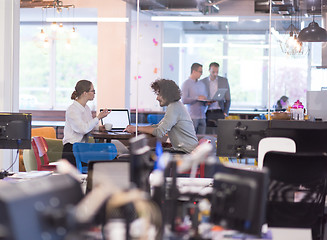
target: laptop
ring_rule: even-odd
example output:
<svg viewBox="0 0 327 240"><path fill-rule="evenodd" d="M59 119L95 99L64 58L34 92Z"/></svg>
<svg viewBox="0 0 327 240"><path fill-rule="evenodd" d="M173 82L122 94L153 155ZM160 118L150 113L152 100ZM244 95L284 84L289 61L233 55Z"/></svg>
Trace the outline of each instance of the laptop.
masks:
<svg viewBox="0 0 327 240"><path fill-rule="evenodd" d="M228 89L226 88L219 88L216 92L212 98L209 98L205 100L200 100L198 101L207 102L219 101L223 100L226 93Z"/></svg>
<svg viewBox="0 0 327 240"><path fill-rule="evenodd" d="M207 100L210 100L215 101L219 101L223 100L226 93L228 89L226 88L219 88L212 98Z"/></svg>
<svg viewBox="0 0 327 240"><path fill-rule="evenodd" d="M114 125L110 131L113 132L122 132L129 124L130 126L130 119L129 110L127 109L111 109L111 112L106 117L101 119L101 124L104 125L107 123L110 123ZM100 109L100 111L103 111L103 109Z"/></svg>

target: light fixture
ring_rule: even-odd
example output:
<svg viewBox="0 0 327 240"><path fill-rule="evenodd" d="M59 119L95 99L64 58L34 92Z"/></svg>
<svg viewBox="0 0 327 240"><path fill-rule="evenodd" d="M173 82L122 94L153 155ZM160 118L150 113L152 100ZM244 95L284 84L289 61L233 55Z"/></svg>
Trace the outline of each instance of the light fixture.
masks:
<svg viewBox="0 0 327 240"><path fill-rule="evenodd" d="M51 40L64 40L70 44L71 43L71 39L76 38L76 30L74 25L74 15L75 5L64 5L62 0L53 0L47 5L42 8L42 26L41 31L39 34L39 38L44 43L40 45L43 48L49 48ZM72 30L69 30L64 27L63 21L61 21L64 9L68 11L68 18L69 16L71 7L73 9L72 13L73 17L70 17L70 23L72 23ZM53 17L50 22L50 28L44 27L44 22L47 22L48 20L47 16L46 16L44 21L44 9L47 15L49 9L53 9Z"/></svg>
<svg viewBox="0 0 327 240"><path fill-rule="evenodd" d="M305 42L326 42L327 40L327 34L326 30L320 27L314 20L314 14L313 16L313 21L305 28L301 30L298 37L300 41ZM311 11L314 12L315 12L316 8L315 4L311 6ZM323 5L321 0L321 2L321 9Z"/></svg>
<svg viewBox="0 0 327 240"><path fill-rule="evenodd" d="M279 42L282 52L288 54L286 55L294 56L303 55L307 53L307 51L305 51L305 47L302 42L298 38L298 29L294 24L293 26L292 17L291 15L291 23L289 27L285 30L289 31L289 35L286 39L278 38L277 39L278 43ZM298 21L296 19L295 23L297 26Z"/></svg>
<svg viewBox="0 0 327 240"><path fill-rule="evenodd" d="M152 16L151 19L151 21L188 21L198 22L196 21L203 22L207 21L210 22L237 22L239 21L239 17L219 16L204 16L200 17L196 16Z"/></svg>
<svg viewBox="0 0 327 240"><path fill-rule="evenodd" d="M105 17L100 18L90 17L77 17L71 18L67 17L53 18L48 17L47 19L46 17L46 22L50 22L57 21L70 23L71 22L96 22L109 22L120 23L118 22L124 23L129 22L129 18L122 18L116 17L118 18L112 17L105 18Z"/></svg>
<svg viewBox="0 0 327 240"><path fill-rule="evenodd" d="M52 10L53 8L53 17L51 21L49 22L52 22L51 26L54 32L55 31L58 29L62 29L63 27L63 21L59 21L62 17L63 9L67 9L68 13L70 9L73 8L73 15L74 15L74 12L75 6L70 4L71 5L64 5L62 0L53 0L53 4L49 4L43 7L42 10L46 9L46 10L51 8ZM58 17L56 17L56 12L60 14L60 16ZM45 20L48 22L48 19L47 16ZM58 27L57 22L61 22L60 23ZM72 21L70 22L73 22L74 16L73 16ZM43 20L43 14L42 16L42 22Z"/></svg>
<svg viewBox="0 0 327 240"><path fill-rule="evenodd" d="M45 33L43 28L42 28L39 34L39 39L42 41L44 41L46 38L47 37Z"/></svg>
<svg viewBox="0 0 327 240"><path fill-rule="evenodd" d="M300 41L305 42L326 42L327 40L327 34L326 30L320 27L319 27L318 23L315 22L313 17L313 21L305 28L301 30L298 37Z"/></svg>

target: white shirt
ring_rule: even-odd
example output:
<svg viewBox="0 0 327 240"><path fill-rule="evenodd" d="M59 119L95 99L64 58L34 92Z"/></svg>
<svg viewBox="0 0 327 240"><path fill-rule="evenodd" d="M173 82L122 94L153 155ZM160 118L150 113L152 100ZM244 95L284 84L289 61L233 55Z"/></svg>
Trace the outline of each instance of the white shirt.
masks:
<svg viewBox="0 0 327 240"><path fill-rule="evenodd" d="M209 79L210 97L211 99L217 91L218 89L218 79L216 78L215 80L211 80L209 75L208 79ZM211 110L216 109L220 109L220 106L219 106L217 101L214 102L210 105L209 105L208 109Z"/></svg>
<svg viewBox="0 0 327 240"><path fill-rule="evenodd" d="M70 105L66 111L66 117L65 115L66 120L64 129L64 133L63 144L69 143L73 144L76 142L87 142L88 135L91 131L99 128L98 125L99 119L96 117L92 119L92 114L90 108L86 105L84 108L79 102L75 101Z"/></svg>

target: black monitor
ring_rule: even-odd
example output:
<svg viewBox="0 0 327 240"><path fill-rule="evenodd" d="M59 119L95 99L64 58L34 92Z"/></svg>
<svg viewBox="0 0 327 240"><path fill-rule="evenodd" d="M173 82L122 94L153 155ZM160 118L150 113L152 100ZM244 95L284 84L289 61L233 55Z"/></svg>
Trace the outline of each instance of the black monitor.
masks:
<svg viewBox="0 0 327 240"><path fill-rule="evenodd" d="M31 149L31 118L32 118L31 114L21 113L0 113L0 149Z"/></svg>
<svg viewBox="0 0 327 240"><path fill-rule="evenodd" d="M269 128L266 133L268 137L283 137L290 138L294 140L296 144L296 152L327 152L327 122L300 121L275 120L271 120Z"/></svg>
<svg viewBox="0 0 327 240"><path fill-rule="evenodd" d="M69 175L65 174L60 174L33 179L16 183L12 183L5 181L0 181L0 208L1 214L0 218L1 232L1 239L15 240L38 239L63 239L70 229L69 225L74 223L76 219L72 217L68 218L70 211L80 202L83 197L82 188L81 190L80 182Z"/></svg>
<svg viewBox="0 0 327 240"><path fill-rule="evenodd" d="M258 144L260 140L266 136L266 131L270 125L268 120L224 120L219 119L217 126L217 156L231 157L244 158L248 157L251 158L256 158L258 154Z"/></svg>
<svg viewBox="0 0 327 240"><path fill-rule="evenodd" d="M262 226L265 222L266 210L266 204L268 189L269 177L266 169L260 170L252 170L229 167L219 164L216 167L216 173L214 176L213 192L211 202L211 210L210 221L215 224L223 226L225 228L235 230L252 235L261 236Z"/></svg>

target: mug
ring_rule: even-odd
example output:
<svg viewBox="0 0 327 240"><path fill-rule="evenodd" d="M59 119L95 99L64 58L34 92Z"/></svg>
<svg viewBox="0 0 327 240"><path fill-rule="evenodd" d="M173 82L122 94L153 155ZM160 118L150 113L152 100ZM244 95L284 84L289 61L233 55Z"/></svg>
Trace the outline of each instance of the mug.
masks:
<svg viewBox="0 0 327 240"><path fill-rule="evenodd" d="M114 124L108 123L107 123L104 125L106 130L109 131L112 129L113 125Z"/></svg>

